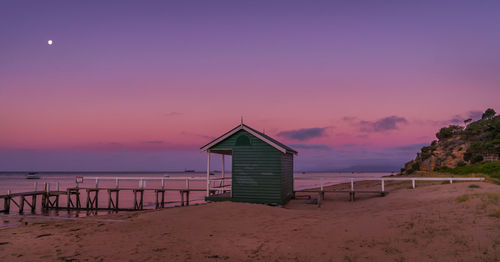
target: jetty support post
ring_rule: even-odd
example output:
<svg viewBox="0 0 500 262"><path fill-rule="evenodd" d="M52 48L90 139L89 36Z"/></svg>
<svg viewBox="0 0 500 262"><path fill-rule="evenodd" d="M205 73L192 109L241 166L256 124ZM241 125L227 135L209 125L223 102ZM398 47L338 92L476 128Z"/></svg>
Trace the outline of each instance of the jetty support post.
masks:
<svg viewBox="0 0 500 262"><path fill-rule="evenodd" d="M86 189L87 193L87 201L86 205L87 213L93 212L97 213L98 207L98 201L99 189L97 188L93 189L89 188ZM92 196L92 193L94 193L94 196Z"/></svg>
<svg viewBox="0 0 500 262"><path fill-rule="evenodd" d="M31 211L33 213L35 213L36 209L37 196L35 192L32 196Z"/></svg>
<svg viewBox="0 0 500 262"><path fill-rule="evenodd" d="M207 171L206 175L207 177L206 194L207 198L210 194L210 152L211 151L207 150Z"/></svg>
<svg viewBox="0 0 500 262"><path fill-rule="evenodd" d="M384 185L385 180L383 179L381 179L381 189L382 195L385 191L385 183Z"/></svg>
<svg viewBox="0 0 500 262"><path fill-rule="evenodd" d="M24 212L24 208L25 196L23 195L20 196L19 210L19 214L23 214Z"/></svg>
<svg viewBox="0 0 500 262"><path fill-rule="evenodd" d="M157 209L164 208L165 198L165 189L163 188L161 189L155 189L155 208ZM159 196L160 194L161 198L160 200Z"/></svg>
<svg viewBox="0 0 500 262"><path fill-rule="evenodd" d="M350 199L350 201L354 201L355 199L354 184L354 180L355 179L351 178L351 188L349 193Z"/></svg>
<svg viewBox="0 0 500 262"><path fill-rule="evenodd" d="M7 195L4 199L4 213L8 214L10 211L10 198L11 190L9 190L7 191Z"/></svg>
<svg viewBox="0 0 500 262"><path fill-rule="evenodd" d="M412 187L414 190L416 186L415 185L415 179L412 179Z"/></svg>
<svg viewBox="0 0 500 262"><path fill-rule="evenodd" d="M144 189L133 189L134 197L134 209L137 210L143 210L143 201ZM138 197L138 193L139 195L139 200Z"/></svg>
<svg viewBox="0 0 500 262"><path fill-rule="evenodd" d="M324 200L324 194L325 196L324 187L324 182L322 177L320 180L320 189L319 196L320 200ZM319 205L320 207L320 204Z"/></svg>
<svg viewBox="0 0 500 262"><path fill-rule="evenodd" d="M108 208L109 210L113 210L117 212L119 208L118 206L119 200L119 189L117 188L113 189L108 189ZM115 196L114 201L113 198L113 193Z"/></svg>

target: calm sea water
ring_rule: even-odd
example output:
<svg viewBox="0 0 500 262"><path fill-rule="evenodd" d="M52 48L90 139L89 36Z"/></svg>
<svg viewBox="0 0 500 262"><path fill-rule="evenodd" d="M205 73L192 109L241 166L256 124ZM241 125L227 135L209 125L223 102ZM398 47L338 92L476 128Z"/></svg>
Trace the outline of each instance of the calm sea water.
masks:
<svg viewBox="0 0 500 262"><path fill-rule="evenodd" d="M14 173L2 172L0 176L0 195L6 194L10 189L11 193L43 190L46 183L52 191L59 190L63 191L67 188L76 186L76 177L83 177L83 183L77 185L81 188L89 188L96 187L96 182L100 188L115 188L118 180L119 188L137 188L142 185L146 188L162 188L162 178L166 177L163 185L168 189L183 189L188 187L192 189L206 189L206 173L168 172L136 173L105 172L91 172L80 173L76 172L56 173L43 172L39 173L40 179L26 179L26 173ZM321 183L329 185L347 182L347 177L362 178L372 177L379 178L390 173L338 173L328 172L314 173L295 173L294 189L299 190L319 187ZM120 208L133 208L133 193L129 191L120 191ZM85 212L70 211L72 212L59 210L43 215L72 217L85 216ZM166 200L169 206L179 205L180 195L178 191L167 191ZM144 208L149 209L154 207L155 196L153 191L144 191ZM191 192L190 199L192 204L204 202L205 191ZM99 193L99 207L107 207L108 193L102 189ZM11 215L0 215L4 217L17 215L17 209L16 205L11 205ZM65 208L67 198L63 195L60 199L60 206ZM38 199L37 210L34 214L38 215L42 214L40 208L41 199ZM82 192L81 196L82 206L86 203L86 193ZM25 206L25 215L32 215L29 209ZM0 200L0 209L3 209L4 202ZM221 173L217 173L212 177L220 177ZM232 177L229 172L225 177ZM185 178L191 178L188 183ZM105 214L108 212L101 212L98 214ZM5 225L7 220L3 219Z"/></svg>

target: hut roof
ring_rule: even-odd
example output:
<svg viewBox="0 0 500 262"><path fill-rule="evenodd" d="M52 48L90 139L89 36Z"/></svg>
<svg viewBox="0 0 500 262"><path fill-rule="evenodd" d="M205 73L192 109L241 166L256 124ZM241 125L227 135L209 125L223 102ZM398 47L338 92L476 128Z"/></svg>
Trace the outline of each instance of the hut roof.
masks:
<svg viewBox="0 0 500 262"><path fill-rule="evenodd" d="M244 130L270 145L275 148L284 153L289 153L298 154L298 152L265 134L254 129L244 124L241 124L236 127L221 136L217 138L200 148L202 151L206 151L220 142L224 140L239 131Z"/></svg>

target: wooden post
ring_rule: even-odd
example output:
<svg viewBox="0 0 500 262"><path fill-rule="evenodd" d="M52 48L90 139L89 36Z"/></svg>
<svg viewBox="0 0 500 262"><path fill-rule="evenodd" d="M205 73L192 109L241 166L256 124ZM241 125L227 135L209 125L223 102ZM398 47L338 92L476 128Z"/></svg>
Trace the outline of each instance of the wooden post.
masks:
<svg viewBox="0 0 500 262"><path fill-rule="evenodd" d="M116 199L115 207L117 212L119 209L119 190L116 191L116 196L115 201Z"/></svg>
<svg viewBox="0 0 500 262"><path fill-rule="evenodd" d="M181 200L181 206L184 206L184 195L183 190L180 190Z"/></svg>
<svg viewBox="0 0 500 262"><path fill-rule="evenodd" d="M37 183L35 180L34 185L34 190L36 193L37 189Z"/></svg>
<svg viewBox="0 0 500 262"><path fill-rule="evenodd" d="M354 180L355 179L351 178L351 191L354 191Z"/></svg>
<svg viewBox="0 0 500 262"><path fill-rule="evenodd" d="M381 185L382 193L385 192L384 181L384 179L381 179Z"/></svg>
<svg viewBox="0 0 500 262"><path fill-rule="evenodd" d="M55 191L59 191L60 189L60 184L61 183L57 182L57 187L56 188L57 190Z"/></svg>
<svg viewBox="0 0 500 262"><path fill-rule="evenodd" d="M108 190L108 209L111 209L112 205L112 195L111 190Z"/></svg>
<svg viewBox="0 0 500 262"><path fill-rule="evenodd" d="M10 211L10 196L7 196L4 199L4 213L8 214ZM9 195L10 195L10 189L8 194Z"/></svg>
<svg viewBox="0 0 500 262"><path fill-rule="evenodd" d="M449 181L451 185L453 183L453 179L451 179Z"/></svg>
<svg viewBox="0 0 500 262"><path fill-rule="evenodd" d="M20 198L19 213L22 214L23 214L24 210L24 203L25 199L24 195L21 195Z"/></svg>
<svg viewBox="0 0 500 262"><path fill-rule="evenodd" d="M137 209L137 195L135 190L133 191L134 195L134 209Z"/></svg>
<svg viewBox="0 0 500 262"><path fill-rule="evenodd" d="M74 208L74 204L72 203L71 196L71 189L68 188L67 191L67 208L69 212L70 207L72 207L73 206Z"/></svg>
<svg viewBox="0 0 500 262"><path fill-rule="evenodd" d="M96 178L96 184L95 182L96 188L98 188L99 182L99 178Z"/></svg>
<svg viewBox="0 0 500 262"><path fill-rule="evenodd" d="M117 190L119 187L119 178L117 177L115 182Z"/></svg>
<svg viewBox="0 0 500 262"><path fill-rule="evenodd" d="M165 185L165 181L164 176L161 181L162 189L164 189Z"/></svg>
<svg viewBox="0 0 500 262"><path fill-rule="evenodd" d="M412 179L412 187L414 190L416 186L415 185L415 179Z"/></svg>
<svg viewBox="0 0 500 262"><path fill-rule="evenodd" d="M37 196L38 195L34 194L32 196L32 202L31 211L33 214L36 210L36 204Z"/></svg>
<svg viewBox="0 0 500 262"><path fill-rule="evenodd" d="M207 198L210 194L210 151L207 150L207 172L206 177L207 175L207 182L206 180L207 186L206 184L207 189L206 194Z"/></svg>
<svg viewBox="0 0 500 262"><path fill-rule="evenodd" d="M222 189L222 193L224 193L225 177L225 156L226 155L222 154L222 180L221 185L220 185Z"/></svg>

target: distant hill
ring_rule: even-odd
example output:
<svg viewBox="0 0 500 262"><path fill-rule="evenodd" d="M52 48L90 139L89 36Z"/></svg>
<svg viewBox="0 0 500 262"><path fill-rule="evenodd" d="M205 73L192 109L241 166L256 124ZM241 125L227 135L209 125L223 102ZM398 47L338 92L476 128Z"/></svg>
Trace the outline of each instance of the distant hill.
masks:
<svg viewBox="0 0 500 262"><path fill-rule="evenodd" d="M470 119L464 120L464 126L452 125L442 128L436 134L437 140L432 141L431 145L422 147L416 158L406 164L401 170L401 174L411 174L417 171L437 171L461 174L472 173L482 173L500 175L500 115L496 117L496 112L492 109L487 109L480 120L474 122Z"/></svg>

